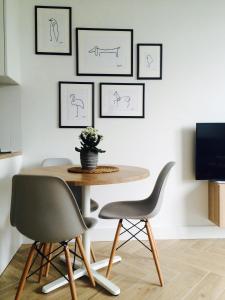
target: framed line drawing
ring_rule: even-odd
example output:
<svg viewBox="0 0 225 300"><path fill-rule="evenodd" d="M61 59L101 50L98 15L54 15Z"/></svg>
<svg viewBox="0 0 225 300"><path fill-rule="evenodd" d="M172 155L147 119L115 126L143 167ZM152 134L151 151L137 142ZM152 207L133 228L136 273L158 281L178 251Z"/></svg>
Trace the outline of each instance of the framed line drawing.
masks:
<svg viewBox="0 0 225 300"><path fill-rule="evenodd" d="M100 83L100 117L103 118L144 118L145 112L145 84L143 83Z"/></svg>
<svg viewBox="0 0 225 300"><path fill-rule="evenodd" d="M35 6L35 54L62 55L72 55L71 32L71 7L51 6Z"/></svg>
<svg viewBox="0 0 225 300"><path fill-rule="evenodd" d="M60 81L59 84L59 128L84 128L88 126L94 127L94 82L68 82Z"/></svg>
<svg viewBox="0 0 225 300"><path fill-rule="evenodd" d="M88 76L133 76L133 29L114 29L92 28L76 28L76 69L77 75Z"/></svg>
<svg viewBox="0 0 225 300"><path fill-rule="evenodd" d="M145 79L158 80L162 79L162 44L137 44L137 79Z"/></svg>

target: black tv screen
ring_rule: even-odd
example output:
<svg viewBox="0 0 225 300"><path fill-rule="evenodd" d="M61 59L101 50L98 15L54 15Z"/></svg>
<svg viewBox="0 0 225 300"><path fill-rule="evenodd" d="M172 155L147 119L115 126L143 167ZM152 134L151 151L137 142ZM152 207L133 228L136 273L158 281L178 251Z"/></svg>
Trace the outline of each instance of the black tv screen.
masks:
<svg viewBox="0 0 225 300"><path fill-rule="evenodd" d="M225 180L225 123L197 123L196 126L196 179L201 180Z"/></svg>

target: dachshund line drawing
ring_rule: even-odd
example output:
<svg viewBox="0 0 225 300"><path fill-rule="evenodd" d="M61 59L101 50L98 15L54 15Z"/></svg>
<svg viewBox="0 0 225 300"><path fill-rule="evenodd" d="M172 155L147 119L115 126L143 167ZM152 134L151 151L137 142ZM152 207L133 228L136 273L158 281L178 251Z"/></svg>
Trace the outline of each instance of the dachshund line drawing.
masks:
<svg viewBox="0 0 225 300"><path fill-rule="evenodd" d="M59 38L59 28L57 20L53 18L51 18L49 20L50 30L49 32L50 36L50 40L51 42L55 41L53 42L58 42Z"/></svg>
<svg viewBox="0 0 225 300"><path fill-rule="evenodd" d="M118 105L124 102L126 104L126 108L129 108L131 99L130 96L123 96L121 97L118 92L119 91L115 91L113 94L113 95L115 98L113 101L114 104Z"/></svg>
<svg viewBox="0 0 225 300"><path fill-rule="evenodd" d="M151 64L153 63L153 59L151 55L149 54L146 56L147 68L151 68Z"/></svg>
<svg viewBox="0 0 225 300"><path fill-rule="evenodd" d="M97 46L94 47L87 52L90 53L94 53L96 57L97 56L101 56L101 54L115 54L116 57L119 57L119 51L120 47L113 48L109 49L104 48L100 48Z"/></svg>
<svg viewBox="0 0 225 300"><path fill-rule="evenodd" d="M76 98L76 95L74 94L70 94L71 104L73 106L75 106L76 112L75 118L78 118L80 114L80 112L82 109L83 111L85 107L84 105L84 101L82 99Z"/></svg>

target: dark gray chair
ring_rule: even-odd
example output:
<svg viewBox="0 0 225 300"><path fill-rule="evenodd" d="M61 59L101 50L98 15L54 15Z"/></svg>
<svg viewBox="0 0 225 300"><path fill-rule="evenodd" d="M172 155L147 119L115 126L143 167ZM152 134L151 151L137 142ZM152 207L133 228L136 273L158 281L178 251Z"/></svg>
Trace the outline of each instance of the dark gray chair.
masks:
<svg viewBox="0 0 225 300"><path fill-rule="evenodd" d="M73 278L73 271L70 259L70 252L74 253L68 246L68 242L75 237L82 257L93 286L95 286L95 282L88 262L85 256L84 250L79 236L88 229L87 224L91 228L95 223L95 219L87 218L87 223L83 219L78 206L70 189L64 181L57 177L26 175L14 175L12 183L12 193L10 219L12 226L14 226L25 236L35 241L32 245L22 274L15 299L20 299L28 274L34 262L34 257L35 253L40 255L42 264L37 270L31 273L39 272L39 278L43 271L44 267L48 264L54 265L45 251L48 244L55 243L59 243L63 249L65 254L72 299L77 299L76 293L75 282Z"/></svg>
<svg viewBox="0 0 225 300"><path fill-rule="evenodd" d="M159 264L159 257L156 245L150 224L149 219L155 216L159 211L162 205L163 193L168 175L171 169L175 164L175 162L168 162L163 168L160 173L158 177L154 188L150 196L144 200L134 201L125 201L113 202L106 205L102 208L99 214L99 218L106 219L119 219L119 221L116 232L112 248L108 267L106 275L108 278L112 267L113 258L115 254L116 250L125 244L134 237L152 252L158 275L160 281L160 285L163 286L163 279ZM150 248L145 245L137 236L140 232L144 232L147 236L150 244ZM128 240L124 242L117 248L117 245L119 240L119 236L125 233L125 232L130 234L131 236ZM130 230L134 228L138 229L134 235ZM125 227L124 220L128 221L129 228ZM140 223L144 223L144 226L140 228ZM121 233L120 233L122 228L125 230ZM130 220L139 220L135 222Z"/></svg>
<svg viewBox="0 0 225 300"><path fill-rule="evenodd" d="M42 166L45 167L55 166L66 165L71 165L72 163L73 162L69 159L67 158L47 158L42 162ZM69 185L75 197L79 207L81 210L82 205L81 200L82 202L82 194L81 187L79 186ZM99 207L98 203L95 200L91 199L91 212L92 212L96 211Z"/></svg>

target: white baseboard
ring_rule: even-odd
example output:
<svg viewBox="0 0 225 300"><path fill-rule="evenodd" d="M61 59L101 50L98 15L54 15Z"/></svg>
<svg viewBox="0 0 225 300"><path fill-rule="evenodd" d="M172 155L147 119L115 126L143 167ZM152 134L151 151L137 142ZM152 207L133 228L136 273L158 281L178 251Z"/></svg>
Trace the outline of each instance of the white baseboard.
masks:
<svg viewBox="0 0 225 300"><path fill-rule="evenodd" d="M154 235L156 239L206 239L221 238L225 238L225 228L220 228L216 226L212 225L213 226L191 226L169 227L161 228L163 227L153 227ZM115 233L116 227L114 228L96 228L91 230L91 241L112 241ZM32 241L24 237L23 243L26 244L32 243ZM146 240L146 236L143 234L141 234L139 239ZM122 235L121 240L125 239Z"/></svg>
<svg viewBox="0 0 225 300"><path fill-rule="evenodd" d="M225 238L225 228L221 228L211 225L213 226L192 226L170 227L164 227L166 228L158 227L153 227L153 232L156 239L202 239L221 238ZM92 240L97 241L112 241L115 233L116 228L112 229L112 228L97 228L91 232ZM146 236L143 234L141 234L140 237L142 240L146 240Z"/></svg>

